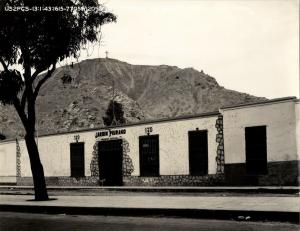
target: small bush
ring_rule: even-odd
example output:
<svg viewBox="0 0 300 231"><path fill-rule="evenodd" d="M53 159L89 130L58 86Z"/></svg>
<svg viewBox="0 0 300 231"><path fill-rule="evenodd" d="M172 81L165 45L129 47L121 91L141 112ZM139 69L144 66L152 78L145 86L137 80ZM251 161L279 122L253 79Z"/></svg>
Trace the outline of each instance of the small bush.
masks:
<svg viewBox="0 0 300 231"><path fill-rule="evenodd" d="M0 133L0 140L5 140L6 138L6 136L4 134Z"/></svg>

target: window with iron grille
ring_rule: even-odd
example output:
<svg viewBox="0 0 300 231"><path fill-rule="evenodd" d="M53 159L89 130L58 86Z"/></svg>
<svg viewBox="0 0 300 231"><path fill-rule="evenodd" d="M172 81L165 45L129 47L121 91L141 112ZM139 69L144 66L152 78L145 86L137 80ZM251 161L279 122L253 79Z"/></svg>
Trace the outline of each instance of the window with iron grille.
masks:
<svg viewBox="0 0 300 231"><path fill-rule="evenodd" d="M139 137L139 143L140 163L140 175L143 176L159 176L159 136L157 135L150 135L146 136L143 136Z"/></svg>

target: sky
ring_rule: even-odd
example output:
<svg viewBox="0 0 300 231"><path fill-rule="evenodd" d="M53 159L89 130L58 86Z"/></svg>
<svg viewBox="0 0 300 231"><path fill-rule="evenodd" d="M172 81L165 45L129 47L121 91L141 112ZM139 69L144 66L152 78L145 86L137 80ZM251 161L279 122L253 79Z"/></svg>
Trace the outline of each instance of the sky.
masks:
<svg viewBox="0 0 300 231"><path fill-rule="evenodd" d="M202 70L216 79L218 83L226 88L269 98L275 98L289 96L299 96L299 0L293 0L106 0L101 2L105 4L108 10L116 14L118 18L117 23L109 24L102 27L102 41L99 49L97 44L94 52L86 54L83 51L80 59L105 57L105 51L109 52L107 56L133 64L154 65L166 64L183 68L192 67L198 70Z"/></svg>

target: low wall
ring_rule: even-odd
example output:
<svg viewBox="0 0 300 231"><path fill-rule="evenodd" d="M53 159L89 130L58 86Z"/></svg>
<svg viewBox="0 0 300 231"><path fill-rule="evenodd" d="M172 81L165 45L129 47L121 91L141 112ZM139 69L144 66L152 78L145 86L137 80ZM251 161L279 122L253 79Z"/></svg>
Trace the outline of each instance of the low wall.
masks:
<svg viewBox="0 0 300 231"><path fill-rule="evenodd" d="M251 175L246 175L246 164L244 163L225 164L225 177L227 185L242 186L247 186L245 185L254 186L298 186L300 182L299 183L300 168L299 170L300 161L295 160L293 161L286 161L268 162L267 166L268 172L266 175L257 175L259 176Z"/></svg>
<svg viewBox="0 0 300 231"><path fill-rule="evenodd" d="M82 177L78 178L62 176L60 177L45 177L46 183L49 186L99 186L100 184L98 178L92 177ZM17 185L22 186L31 186L33 185L33 181L32 177L17 177Z"/></svg>
<svg viewBox="0 0 300 231"><path fill-rule="evenodd" d="M201 176L179 175L170 175L168 176L150 177L128 176L123 176L123 186L209 186L224 185L224 175L211 175ZM61 176L63 177L45 177L46 183L49 186L101 186L102 184L97 177L82 177L78 178ZM33 182L32 177L17 177L17 185L22 186L32 186Z"/></svg>
<svg viewBox="0 0 300 231"><path fill-rule="evenodd" d="M213 186L220 185L224 184L224 179L223 175L219 174L216 174L212 175L199 176L181 175L167 175L155 177L145 177L133 176L123 177L123 182L124 186Z"/></svg>

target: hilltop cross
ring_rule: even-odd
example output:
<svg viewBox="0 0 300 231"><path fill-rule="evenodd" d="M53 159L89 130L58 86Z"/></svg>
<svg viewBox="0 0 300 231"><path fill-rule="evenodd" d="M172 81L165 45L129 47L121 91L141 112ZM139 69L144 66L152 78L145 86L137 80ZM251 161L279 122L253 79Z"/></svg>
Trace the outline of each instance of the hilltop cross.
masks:
<svg viewBox="0 0 300 231"><path fill-rule="evenodd" d="M106 56L106 60L108 57L108 51L105 52Z"/></svg>

